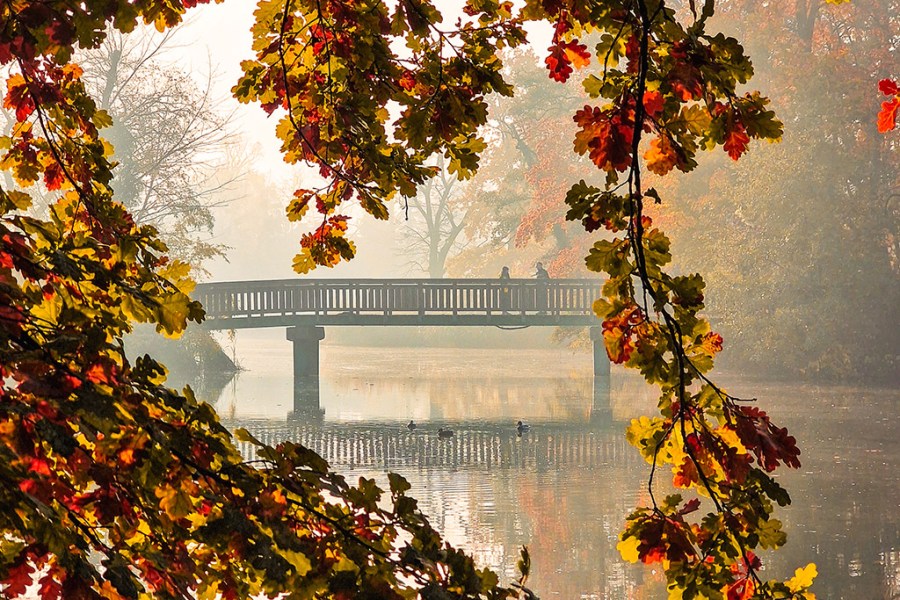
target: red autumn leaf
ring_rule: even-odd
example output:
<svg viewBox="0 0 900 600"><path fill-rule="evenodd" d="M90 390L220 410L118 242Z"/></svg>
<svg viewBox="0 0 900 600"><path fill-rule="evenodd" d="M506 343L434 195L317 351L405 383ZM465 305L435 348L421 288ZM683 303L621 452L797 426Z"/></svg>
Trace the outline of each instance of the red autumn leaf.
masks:
<svg viewBox="0 0 900 600"><path fill-rule="evenodd" d="M563 44L554 44L549 49L549 54L545 60L549 73L549 77L557 82L564 83L569 77L573 71L570 60L566 52Z"/></svg>
<svg viewBox="0 0 900 600"><path fill-rule="evenodd" d="M102 361L93 364L85 370L85 375L88 380L95 384L110 384L114 383L118 369L114 364L111 364L106 361Z"/></svg>
<svg viewBox="0 0 900 600"><path fill-rule="evenodd" d="M751 577L751 571L760 569L762 565L758 557L752 552L748 551L746 557L731 565L730 570L737 578L728 588L726 594L727 600L749 600L753 597L756 590L754 581Z"/></svg>
<svg viewBox="0 0 900 600"><path fill-rule="evenodd" d="M51 472L49 465L49 463L45 460L37 458L32 458L29 468L29 472L36 473L40 475L49 476Z"/></svg>
<svg viewBox="0 0 900 600"><path fill-rule="evenodd" d="M879 81L878 87L882 94L889 96L896 95L900 94L900 87L895 81L886 78Z"/></svg>
<svg viewBox="0 0 900 600"><path fill-rule="evenodd" d="M797 468L801 466L798 458L800 451L796 445L796 439L788 433L787 428L780 428L772 424L767 414L755 407L738 406L728 411L734 422L735 430L744 446L755 454L758 462L762 465L765 470L771 472L779 465L779 461L790 467Z"/></svg>
<svg viewBox="0 0 900 600"><path fill-rule="evenodd" d="M575 151L580 154L588 153L590 158L598 167L607 171L624 171L631 165L631 143L634 135L633 122L619 113L612 113L596 107L585 106L574 115L573 119L581 128L576 134L574 143Z"/></svg>
<svg viewBox="0 0 900 600"><path fill-rule="evenodd" d="M693 498L684 504L684 506L679 510L677 514L682 515L686 515L694 512L699 509L700 503L699 498Z"/></svg>
<svg viewBox="0 0 900 600"><path fill-rule="evenodd" d="M751 579L743 578L728 586L726 600L749 600L753 597L755 590L755 585Z"/></svg>
<svg viewBox="0 0 900 600"><path fill-rule="evenodd" d="M649 118L655 118L663 109L665 100L662 93L658 91L649 91L644 93L643 99L643 103L646 114Z"/></svg>
<svg viewBox="0 0 900 600"><path fill-rule="evenodd" d="M626 71L630 74L637 73L640 61L640 38L636 35L631 35L626 43L625 50L625 54L627 61Z"/></svg>
<svg viewBox="0 0 900 600"><path fill-rule="evenodd" d="M416 84L416 80L415 75L412 71L405 70L398 82L402 89L406 91L411 91L415 88Z"/></svg>
<svg viewBox="0 0 900 600"><path fill-rule="evenodd" d="M3 591L6 598L16 598L24 594L29 586L32 584L32 573L34 573L34 569L28 560L26 554L21 554L16 562L9 568L5 579L0 580L0 584L6 586Z"/></svg>
<svg viewBox="0 0 900 600"><path fill-rule="evenodd" d="M67 393L79 388L82 384L82 380L77 377L67 374L62 377L62 389Z"/></svg>
<svg viewBox="0 0 900 600"><path fill-rule="evenodd" d="M643 563L650 564L666 560L673 562L689 563L693 561L696 556L696 552L689 535L690 527L679 517L669 517L656 513L643 518L639 532L638 557Z"/></svg>
<svg viewBox="0 0 900 600"><path fill-rule="evenodd" d="M75 29L72 23L66 20L59 19L50 22L45 28L44 32L50 40L59 45L66 45L71 43L75 33Z"/></svg>
<svg viewBox="0 0 900 600"><path fill-rule="evenodd" d="M736 122L731 130L727 133L723 148L733 160L738 160L743 153L747 151L750 140L742 124Z"/></svg>
<svg viewBox="0 0 900 600"><path fill-rule="evenodd" d="M62 593L62 586L59 580L61 573L57 573L52 569L39 580L39 597L43 600L56 600L60 598Z"/></svg>
<svg viewBox="0 0 900 600"><path fill-rule="evenodd" d="M677 487L688 488L692 485L700 482L699 473L693 460L689 457L685 457L681 465L673 478L673 484Z"/></svg>
<svg viewBox="0 0 900 600"><path fill-rule="evenodd" d="M711 355L720 352L723 347L723 339L720 334L713 332L709 332L701 338L701 347Z"/></svg>
<svg viewBox="0 0 900 600"><path fill-rule="evenodd" d="M24 122L32 113L35 109L34 101L32 96L29 92L28 86L21 74L10 78L7 83L8 91L4 99L3 107L9 109L14 109L17 121Z"/></svg>
<svg viewBox="0 0 900 600"><path fill-rule="evenodd" d="M59 190L65 178L63 170L58 163L54 162L45 168L44 175L44 181L48 190Z"/></svg>
<svg viewBox="0 0 900 600"><path fill-rule="evenodd" d="M623 310L618 314L603 321L602 325L604 342L610 360L617 364L621 364L629 360L636 347L635 336L635 328L644 321L643 313L638 306L634 305Z"/></svg>
<svg viewBox="0 0 900 600"><path fill-rule="evenodd" d="M576 39L563 44L567 58L575 68L582 68L590 64L590 54L585 45L580 43Z"/></svg>
<svg viewBox="0 0 900 600"><path fill-rule="evenodd" d="M696 67L686 62L678 62L668 73L669 83L675 96L683 102L700 99L703 95L703 86L700 79L700 74Z"/></svg>

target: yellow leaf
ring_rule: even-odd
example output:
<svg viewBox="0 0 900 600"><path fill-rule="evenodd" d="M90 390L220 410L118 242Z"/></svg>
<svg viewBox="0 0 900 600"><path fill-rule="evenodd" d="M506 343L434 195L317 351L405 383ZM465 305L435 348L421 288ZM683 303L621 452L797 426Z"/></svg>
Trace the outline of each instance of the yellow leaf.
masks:
<svg viewBox="0 0 900 600"><path fill-rule="evenodd" d="M648 462L652 462L657 445L662 438L666 424L666 420L661 417L655 417L651 419L645 416L639 418L633 419L626 429L626 438L629 443L639 449L641 453Z"/></svg>
<svg viewBox="0 0 900 600"><path fill-rule="evenodd" d="M308 248L303 248L294 258L293 265L292 265L295 272L302 274L306 274L311 270L315 268L315 262Z"/></svg>
<svg viewBox="0 0 900 600"><path fill-rule="evenodd" d="M640 543L639 539L633 536L630 536L617 543L617 549L624 560L632 563L636 563L640 560L638 548Z"/></svg>
<svg viewBox="0 0 900 600"><path fill-rule="evenodd" d="M281 549L280 553L295 569L298 576L303 577L311 568L311 561L302 553Z"/></svg>
<svg viewBox="0 0 900 600"><path fill-rule="evenodd" d="M342 556L338 562L333 566L333 570L337 572L358 572L359 568L356 564L345 556Z"/></svg>
<svg viewBox="0 0 900 600"><path fill-rule="evenodd" d="M156 330L163 333L170 338L177 338L181 336L187 324L187 318L190 313L189 305L190 299L188 296L180 292L168 294L158 300L158 308L156 312L157 320Z"/></svg>
<svg viewBox="0 0 900 600"><path fill-rule="evenodd" d="M795 593L803 591L812 586L813 581L817 575L817 569L815 563L810 563L805 567L796 569L794 576L785 583L791 591Z"/></svg>
<svg viewBox="0 0 900 600"><path fill-rule="evenodd" d="M193 508L189 496L181 490L169 486L165 486L156 490L155 494L160 500L160 507L173 520L179 519L191 513Z"/></svg>
<svg viewBox="0 0 900 600"><path fill-rule="evenodd" d="M49 324L57 324L60 313L63 308L63 302L61 296L54 294L48 298L44 298L40 305L35 306L31 312L33 317Z"/></svg>

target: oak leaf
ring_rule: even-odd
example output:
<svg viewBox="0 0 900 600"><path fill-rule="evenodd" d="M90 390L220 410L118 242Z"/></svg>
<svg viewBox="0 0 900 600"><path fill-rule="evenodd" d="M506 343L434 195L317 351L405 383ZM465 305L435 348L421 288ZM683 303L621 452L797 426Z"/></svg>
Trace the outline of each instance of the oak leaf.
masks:
<svg viewBox="0 0 900 600"><path fill-rule="evenodd" d="M667 136L661 136L650 141L650 148L644 155L648 170L658 175L665 175L670 172L677 162L677 155Z"/></svg>
<svg viewBox="0 0 900 600"><path fill-rule="evenodd" d="M738 160L742 154L746 152L749 146L750 139L742 125L736 122L733 127L726 133L725 141L723 147L724 149L733 160Z"/></svg>

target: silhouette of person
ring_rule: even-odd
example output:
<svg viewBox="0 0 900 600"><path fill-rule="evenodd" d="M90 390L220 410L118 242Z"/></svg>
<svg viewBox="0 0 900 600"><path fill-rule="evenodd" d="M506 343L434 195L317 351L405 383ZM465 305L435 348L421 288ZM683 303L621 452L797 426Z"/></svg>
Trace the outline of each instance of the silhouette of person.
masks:
<svg viewBox="0 0 900 600"><path fill-rule="evenodd" d="M511 308L511 289L506 286L500 288L500 307L505 314ZM504 280L510 280L511 278L509 270L509 267L503 265L499 279Z"/></svg>
<svg viewBox="0 0 900 600"><path fill-rule="evenodd" d="M538 314L545 314L548 306L548 287L546 281L549 280L549 274L544 268L541 262L537 262L535 266L536 270L534 276L539 282L539 283L535 290L536 298L535 306L538 310Z"/></svg>

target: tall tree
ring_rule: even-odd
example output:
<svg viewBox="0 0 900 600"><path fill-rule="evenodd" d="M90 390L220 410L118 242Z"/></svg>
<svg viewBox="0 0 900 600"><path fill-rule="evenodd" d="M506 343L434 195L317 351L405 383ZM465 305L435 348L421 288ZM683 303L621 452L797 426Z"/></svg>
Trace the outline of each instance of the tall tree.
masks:
<svg viewBox="0 0 900 600"><path fill-rule="evenodd" d="M222 253L223 247L209 241L214 224L213 209L227 202L224 196L235 175L223 175L227 167L230 172L241 169L229 147L228 117L212 97L210 72L201 88L189 73L165 58L168 48L178 34L174 29L155 36L146 30L126 34L110 29L101 45L96 49L80 52L75 58L85 70L85 85L99 107L110 115L114 124L102 133L114 147L113 159L117 162L113 184L117 199L125 205L138 222L153 225L159 229L172 255L198 267L207 260Z"/></svg>
<svg viewBox="0 0 900 600"><path fill-rule="evenodd" d="M496 271L496 263L510 264L516 272L527 272L537 260L547 262L553 276L568 276L584 268L581 260L591 238L582 228L566 221L562 207L568 182L588 169L589 163L571 152L571 138L575 127L570 116L588 100L587 95L575 86L560 86L547 77L546 69L531 48L517 48L505 52L503 74L517 90L514 97L494 97L489 100L491 115L484 129L487 142L479 170L468 185L479 200L470 210L473 217L468 220L465 231L475 247L457 260L471 270L480 269L483 262L491 260L491 272Z"/></svg>
<svg viewBox="0 0 900 600"><path fill-rule="evenodd" d="M408 262L432 278L443 278L447 272L447 262L454 251L458 252L464 241L463 234L467 219L468 207L473 202L467 186L446 170L443 158L438 158L436 167L437 173L420 187L416 195L408 199L404 217L408 219L404 224L406 235L403 252L408 258Z"/></svg>
<svg viewBox="0 0 900 600"><path fill-rule="evenodd" d="M673 237L690 263L704 258L712 275L731 284L710 295L710 304L724 334L754 331L752 344L746 335L732 347L727 364L771 375L840 380L867 378L896 383L900 343L895 336L883 336L881 324L900 319L900 264L897 260L900 244L900 164L896 140L878 134L873 117L878 101L870 93L880 75L896 61L891 49L900 41L900 4L893 0L863 0L836 7L797 2L787 12L754 2L725 3L718 22L731 30L748 21L759 24L745 38L750 47L770 47L767 59L756 64L758 72L778 92L772 101L785 120L785 141L737 164L727 160L709 160L695 175L676 182L667 191L677 199Z"/></svg>

